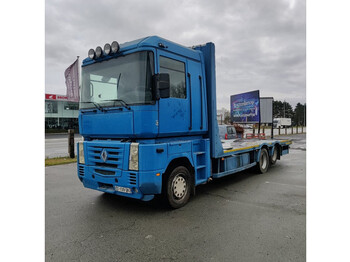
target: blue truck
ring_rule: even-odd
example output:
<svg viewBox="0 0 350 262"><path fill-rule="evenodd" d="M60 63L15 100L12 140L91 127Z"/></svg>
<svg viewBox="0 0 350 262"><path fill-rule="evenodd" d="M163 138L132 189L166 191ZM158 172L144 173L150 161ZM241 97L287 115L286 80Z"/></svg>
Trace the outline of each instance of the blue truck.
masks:
<svg viewBox="0 0 350 262"><path fill-rule="evenodd" d="M232 147L224 149L219 136L216 109L215 45L211 43L190 47L186 47L156 36L152 36L121 44L116 41L104 46L89 50L87 58L83 60L82 65L79 119L79 130L84 140L77 145L78 158L77 165L78 177L85 187L117 195L148 201L153 199L155 195L163 195L172 208L180 208L186 204L198 185L250 168L254 167L262 174L282 156L289 153L290 140L277 140L241 139L232 143Z"/></svg>

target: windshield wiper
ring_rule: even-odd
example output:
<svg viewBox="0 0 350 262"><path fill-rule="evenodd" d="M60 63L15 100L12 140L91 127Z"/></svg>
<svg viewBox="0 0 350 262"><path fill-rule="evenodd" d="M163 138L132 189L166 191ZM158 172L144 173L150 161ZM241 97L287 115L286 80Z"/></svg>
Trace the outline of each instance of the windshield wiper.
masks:
<svg viewBox="0 0 350 262"><path fill-rule="evenodd" d="M102 112L104 112L105 111L101 105L95 102L89 101L87 102L79 102L82 103L91 103Z"/></svg>
<svg viewBox="0 0 350 262"><path fill-rule="evenodd" d="M102 100L105 101L120 102L120 104L124 107L129 110L131 110L131 109L125 101L121 99L112 99L110 100Z"/></svg>
<svg viewBox="0 0 350 262"><path fill-rule="evenodd" d="M118 77L117 88L117 92L118 90L121 76L121 72Z"/></svg>

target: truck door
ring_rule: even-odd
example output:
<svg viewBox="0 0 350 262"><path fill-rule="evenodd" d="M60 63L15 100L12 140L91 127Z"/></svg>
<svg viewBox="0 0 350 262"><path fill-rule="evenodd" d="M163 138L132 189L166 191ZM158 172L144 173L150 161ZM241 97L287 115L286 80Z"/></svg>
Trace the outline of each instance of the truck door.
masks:
<svg viewBox="0 0 350 262"><path fill-rule="evenodd" d="M186 73L187 69L186 63L186 59L179 56L160 51L158 53L159 69L159 73L168 73L170 77L170 98L160 99L159 102L159 135L163 136L174 135L180 135L189 132L190 122L190 114L188 90L188 81Z"/></svg>
<svg viewBox="0 0 350 262"><path fill-rule="evenodd" d="M187 63L188 70L187 74L189 85L188 92L189 90L190 104L190 108L192 113L190 117L190 121L191 131L197 133L202 132L207 130L206 111L206 93L204 89L203 82L203 78L201 72L201 64L199 61L195 61L188 58Z"/></svg>

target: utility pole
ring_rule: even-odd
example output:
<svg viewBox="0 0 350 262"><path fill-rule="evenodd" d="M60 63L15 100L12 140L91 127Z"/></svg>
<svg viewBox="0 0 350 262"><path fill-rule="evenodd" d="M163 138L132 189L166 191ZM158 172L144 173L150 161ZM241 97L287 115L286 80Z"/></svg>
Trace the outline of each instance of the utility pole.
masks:
<svg viewBox="0 0 350 262"><path fill-rule="evenodd" d="M74 158L75 157L74 146L74 129L68 129L68 153L70 158Z"/></svg>

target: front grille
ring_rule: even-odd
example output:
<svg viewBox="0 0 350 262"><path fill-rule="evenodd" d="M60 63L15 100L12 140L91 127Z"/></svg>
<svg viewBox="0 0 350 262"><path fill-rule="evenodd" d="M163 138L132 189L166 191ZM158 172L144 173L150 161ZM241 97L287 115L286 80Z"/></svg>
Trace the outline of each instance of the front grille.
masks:
<svg viewBox="0 0 350 262"><path fill-rule="evenodd" d="M106 170L102 169L95 169L95 172L99 174L113 176L115 175L115 171Z"/></svg>
<svg viewBox="0 0 350 262"><path fill-rule="evenodd" d="M132 185L137 185L137 175L133 173L130 173L129 176L129 183Z"/></svg>
<svg viewBox="0 0 350 262"><path fill-rule="evenodd" d="M118 168L119 165L117 164L101 163L97 162L96 161L95 165L101 167L116 168Z"/></svg>
<svg viewBox="0 0 350 262"><path fill-rule="evenodd" d="M78 171L78 172L80 176L84 176L85 170L84 171L84 166L80 166L79 164Z"/></svg>
<svg viewBox="0 0 350 262"><path fill-rule="evenodd" d="M88 159L89 165L94 165L100 167L118 169L116 168L121 169L123 157L123 147L121 146L108 147L102 146L92 145L88 145ZM104 162L102 155L101 157L101 155L104 150L106 153L106 157Z"/></svg>

